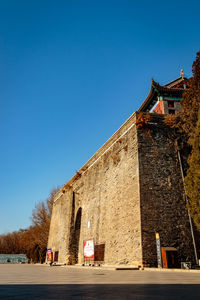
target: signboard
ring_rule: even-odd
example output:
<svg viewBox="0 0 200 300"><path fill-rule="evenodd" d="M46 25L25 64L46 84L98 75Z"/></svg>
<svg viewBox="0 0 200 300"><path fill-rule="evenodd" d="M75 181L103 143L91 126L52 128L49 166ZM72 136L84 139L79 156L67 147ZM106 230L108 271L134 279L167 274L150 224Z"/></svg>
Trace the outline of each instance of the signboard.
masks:
<svg viewBox="0 0 200 300"><path fill-rule="evenodd" d="M162 261L161 250L160 237L159 233L156 233L156 242L157 256L158 268L162 268Z"/></svg>
<svg viewBox="0 0 200 300"><path fill-rule="evenodd" d="M47 261L52 261L53 253L52 254L52 249L47 249Z"/></svg>
<svg viewBox="0 0 200 300"><path fill-rule="evenodd" d="M97 244L99 245L95 245L94 254L95 254L94 257L94 261L98 262L102 262L104 261L105 245L106 244Z"/></svg>
<svg viewBox="0 0 200 300"><path fill-rule="evenodd" d="M86 240L88 241L84 241L84 259L94 259L94 241L92 240Z"/></svg>
<svg viewBox="0 0 200 300"><path fill-rule="evenodd" d="M192 265L191 267L191 262L181 262L181 269L187 269L187 270L191 269Z"/></svg>

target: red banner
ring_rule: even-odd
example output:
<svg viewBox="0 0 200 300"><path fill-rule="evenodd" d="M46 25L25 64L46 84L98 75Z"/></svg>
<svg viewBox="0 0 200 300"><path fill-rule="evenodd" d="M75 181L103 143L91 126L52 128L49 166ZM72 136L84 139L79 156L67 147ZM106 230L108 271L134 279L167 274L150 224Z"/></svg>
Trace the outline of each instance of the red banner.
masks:
<svg viewBox="0 0 200 300"><path fill-rule="evenodd" d="M53 254L51 249L48 249L47 252L47 259L48 261L52 261L53 259Z"/></svg>
<svg viewBox="0 0 200 300"><path fill-rule="evenodd" d="M84 259L94 259L94 244L93 240L86 240L88 241L84 241Z"/></svg>

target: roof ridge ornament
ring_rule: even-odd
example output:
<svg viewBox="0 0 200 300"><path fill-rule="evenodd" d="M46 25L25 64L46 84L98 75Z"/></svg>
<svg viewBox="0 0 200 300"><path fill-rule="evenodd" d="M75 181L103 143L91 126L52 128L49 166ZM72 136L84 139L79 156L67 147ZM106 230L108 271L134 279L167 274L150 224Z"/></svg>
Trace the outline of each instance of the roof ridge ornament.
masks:
<svg viewBox="0 0 200 300"><path fill-rule="evenodd" d="M182 68L180 72L180 78L181 76L183 80L184 77L184 70Z"/></svg>

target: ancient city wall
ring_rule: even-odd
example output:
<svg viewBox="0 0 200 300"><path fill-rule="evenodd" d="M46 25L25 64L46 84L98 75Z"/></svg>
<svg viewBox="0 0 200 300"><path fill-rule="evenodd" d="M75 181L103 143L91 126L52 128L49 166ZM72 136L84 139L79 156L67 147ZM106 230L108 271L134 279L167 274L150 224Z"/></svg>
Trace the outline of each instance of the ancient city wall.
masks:
<svg viewBox="0 0 200 300"><path fill-rule="evenodd" d="M178 261L194 261L194 254L181 174L177 151L176 141L177 137L174 130L164 124L164 116L153 114L145 120L144 116L135 113L125 122L119 130L115 133L56 195L51 222L48 246L54 251L59 251L58 262L70 264L83 263L83 241L93 239L96 245L101 245L105 246L104 259L104 264L134 264L138 265L147 264L153 266L157 266L157 258L155 232L159 232L162 247L173 247L178 250Z"/></svg>
<svg viewBox="0 0 200 300"><path fill-rule="evenodd" d="M163 122L165 116L151 115L151 119L145 128L138 129L139 164L140 182L141 215L142 233L143 262L155 266L157 265L157 259L155 239L155 232L159 232L162 247L175 247L178 251L178 257L179 261L194 261L194 253L189 224L188 213L186 207L183 185L177 151L176 136L173 129L169 129Z"/></svg>
<svg viewBox="0 0 200 300"><path fill-rule="evenodd" d="M65 193L54 203L52 213L48 243L48 248L51 248L54 253L56 252L54 251L59 251L58 262L63 262L66 260L67 252L67 248L66 239L67 241L69 235L70 219L70 215L71 209L70 205L71 195L70 191L67 193Z"/></svg>
<svg viewBox="0 0 200 300"><path fill-rule="evenodd" d="M142 264L141 235L141 231L139 187L138 153L136 127L135 123L136 117L135 113L100 149L62 189L57 195L57 199L54 204L48 247L55 251L59 251L59 262L66 263L83 263L83 240L93 239L95 244L105 244L104 264Z"/></svg>

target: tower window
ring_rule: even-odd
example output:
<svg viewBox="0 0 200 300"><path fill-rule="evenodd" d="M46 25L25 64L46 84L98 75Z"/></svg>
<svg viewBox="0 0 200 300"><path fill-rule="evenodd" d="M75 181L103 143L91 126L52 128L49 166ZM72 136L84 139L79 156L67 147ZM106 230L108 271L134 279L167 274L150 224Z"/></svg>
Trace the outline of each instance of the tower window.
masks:
<svg viewBox="0 0 200 300"><path fill-rule="evenodd" d="M168 107L174 107L174 101L168 101Z"/></svg>

